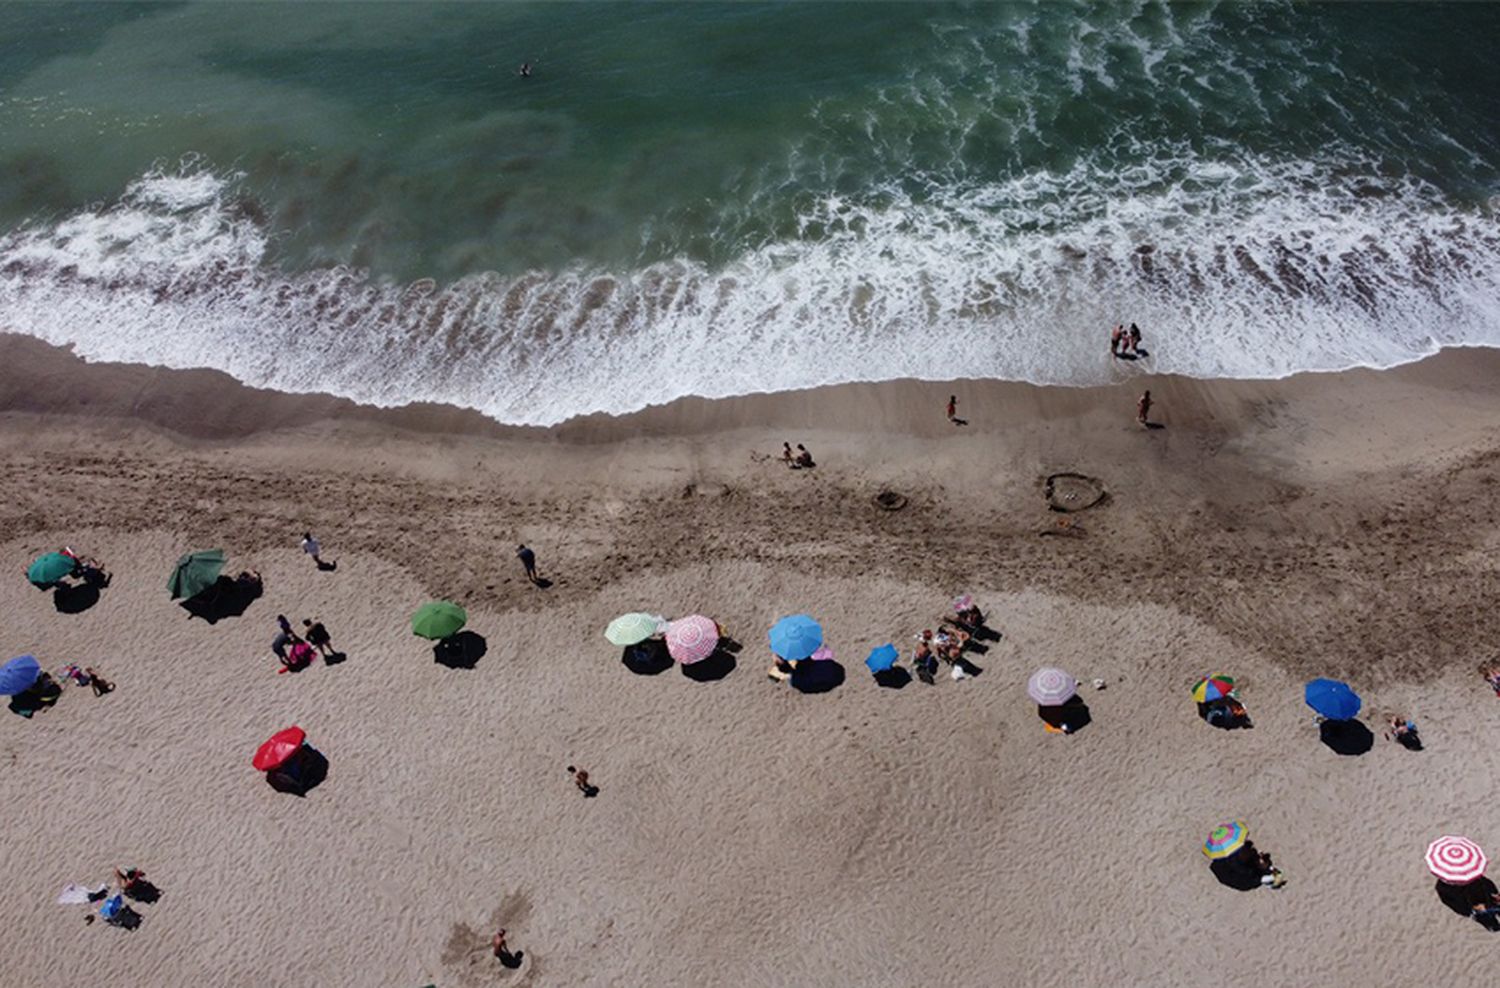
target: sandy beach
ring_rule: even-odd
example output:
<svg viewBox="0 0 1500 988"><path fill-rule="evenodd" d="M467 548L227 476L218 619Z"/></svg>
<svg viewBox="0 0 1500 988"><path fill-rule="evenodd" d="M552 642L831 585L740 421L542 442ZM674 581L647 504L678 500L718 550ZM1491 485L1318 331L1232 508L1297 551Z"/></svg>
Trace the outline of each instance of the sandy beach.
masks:
<svg viewBox="0 0 1500 988"><path fill-rule="evenodd" d="M989 382L861 384L721 401L685 400L628 417L580 419L551 430L503 428L474 413L434 406L382 411L327 397L252 391L215 372L90 364L25 337L0 336L0 560L0 658L33 652L47 669L92 664L117 686L107 697L69 686L52 710L2 718L4 909L16 948L0 956L0 983L267 986L1208 985L1230 978L1286 986L1481 983L1494 936L1439 904L1421 852L1440 833L1463 833L1500 855L1498 700L1474 671L1500 640L1493 496L1500 473L1500 352L1456 349L1403 368L1248 382L1153 377L1132 366L1112 388L1053 389ZM634 675L600 633L610 618L630 610L715 616L745 646L723 679ZM972 680L877 688L861 659L887 640L904 653L962 591L975 594L998 632ZM181 552L212 546L265 576L266 592L241 615L206 624L167 598L166 577ZM835 690L808 696L767 680L766 628L784 613L816 615L847 677ZM135 932L84 924L82 907L53 904L66 882L104 882L119 863L141 866L163 892ZM1239 893L1216 883L1199 848L1215 823L1239 818L1288 875L1286 888ZM105 561L114 581L88 610L64 614L21 575L31 557L66 543ZM1354 758L1321 745L1301 685L1318 674L1346 679L1363 696L1374 747ZM249 762L260 741L293 723L329 758L329 777L303 799L273 791ZM461 602L485 648L471 668L444 667L406 624L416 605L435 596ZM1077 675L1094 722L1072 738L1044 734L1024 684L1044 663ZM270 648L278 614L325 621L345 661L282 676ZM1215 670L1235 675L1255 729L1217 732L1196 717L1188 688ZM1060 526L1042 488L1059 471L1099 478L1109 497ZM1379 737L1384 711L1415 717L1428 747L1412 753ZM767 458L786 441L808 445L819 467L796 473ZM518 541L534 546L550 588L530 587L513 555ZM303 530L316 532L338 569L319 572L297 548ZM506 969L489 954L489 936L502 924L523 961ZM1160 430L1135 425L1134 400L1148 386ZM585 766L601 792L583 800L563 771ZM969 425L955 429L942 415L953 392ZM872 503L883 490L907 499L897 512Z"/></svg>

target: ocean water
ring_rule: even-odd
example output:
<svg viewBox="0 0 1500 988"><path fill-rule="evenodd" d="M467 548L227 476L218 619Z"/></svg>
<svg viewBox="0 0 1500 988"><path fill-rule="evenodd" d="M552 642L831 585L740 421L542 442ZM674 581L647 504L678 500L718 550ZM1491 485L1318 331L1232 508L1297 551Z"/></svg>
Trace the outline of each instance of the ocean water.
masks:
<svg viewBox="0 0 1500 988"><path fill-rule="evenodd" d="M550 424L584 412L625 412L685 395L726 396L849 381L973 377L1091 385L1150 370L1206 377L1271 377L1303 370L1396 365L1453 344L1500 345L1500 101L1493 79L1500 5L1249 3L623 3L461 4L217 3L0 5L0 325L103 359L222 369L255 386L334 393L383 405L436 400L476 408L503 422ZM1109 359L1107 329L1120 320L1141 324L1152 357L1131 367Z"/></svg>

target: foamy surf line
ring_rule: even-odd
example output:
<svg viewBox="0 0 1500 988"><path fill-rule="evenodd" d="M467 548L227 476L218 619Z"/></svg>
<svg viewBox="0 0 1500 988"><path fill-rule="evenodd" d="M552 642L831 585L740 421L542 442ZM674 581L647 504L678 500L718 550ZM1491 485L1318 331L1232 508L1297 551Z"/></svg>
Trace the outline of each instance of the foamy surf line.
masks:
<svg viewBox="0 0 1500 988"><path fill-rule="evenodd" d="M945 191L919 202L887 188L857 200L826 198L803 217L801 237L757 246L718 270L685 259L631 272L577 270L395 286L349 268L284 274L274 265L274 233L237 204L236 178L194 168L145 174L115 203L0 237L0 323L95 360L221 370L252 386L291 392L324 392L382 407L428 402L471 408L508 425L552 425L585 413L623 414L690 395L713 398L897 379L987 378L1050 385L1106 384L1123 372L1104 351L1109 324L1134 320L1147 331L1150 371L1202 378L1276 378L1300 372L1395 366L1451 345L1500 345L1500 229L1487 211L1457 208L1420 181L1381 179L1349 163L1209 161L1167 152L1122 174L1088 167Z"/></svg>

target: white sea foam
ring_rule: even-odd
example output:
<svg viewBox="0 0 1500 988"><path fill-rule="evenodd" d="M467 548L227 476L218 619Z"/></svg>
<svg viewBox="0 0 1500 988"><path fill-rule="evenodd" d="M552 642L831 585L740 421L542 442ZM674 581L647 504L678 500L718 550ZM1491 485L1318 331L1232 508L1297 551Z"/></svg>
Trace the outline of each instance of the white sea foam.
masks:
<svg viewBox="0 0 1500 988"><path fill-rule="evenodd" d="M235 179L197 168L155 171L134 182L118 202L0 236L0 324L99 359L221 369L250 384L292 391L326 391L380 405L432 400L476 408L503 422L549 424L586 412L625 412L686 395L718 397L851 381L972 376L1056 384L1100 383L1131 371L1111 362L1103 344L1110 324L1133 320L1145 328L1153 370L1205 377L1256 377L1408 361L1453 343L1500 345L1500 225L1490 210L1458 208L1418 179L1386 177L1336 148L1325 161L1270 161L1161 148L1119 171L1087 161L1062 174L1034 172L1006 181L939 190L919 202L893 187L858 199L829 196L802 216L803 237L770 242L713 271L685 259L632 271L574 270L516 276L474 275L445 286L385 284L348 268L283 274L272 256L274 237L238 204Z"/></svg>

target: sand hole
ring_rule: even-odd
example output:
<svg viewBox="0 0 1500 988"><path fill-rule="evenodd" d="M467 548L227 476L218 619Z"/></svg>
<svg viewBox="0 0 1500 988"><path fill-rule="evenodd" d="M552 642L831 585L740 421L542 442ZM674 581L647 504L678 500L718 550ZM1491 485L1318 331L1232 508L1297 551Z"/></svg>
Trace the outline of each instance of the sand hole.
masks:
<svg viewBox="0 0 1500 988"><path fill-rule="evenodd" d="M1052 511L1071 513L1082 511L1102 503L1109 496L1101 480L1078 473L1062 472L1050 475L1046 479L1043 493Z"/></svg>
<svg viewBox="0 0 1500 988"><path fill-rule="evenodd" d="M885 511L899 511L909 504L907 497L897 492L889 490L883 490L873 496L872 500L876 507Z"/></svg>

